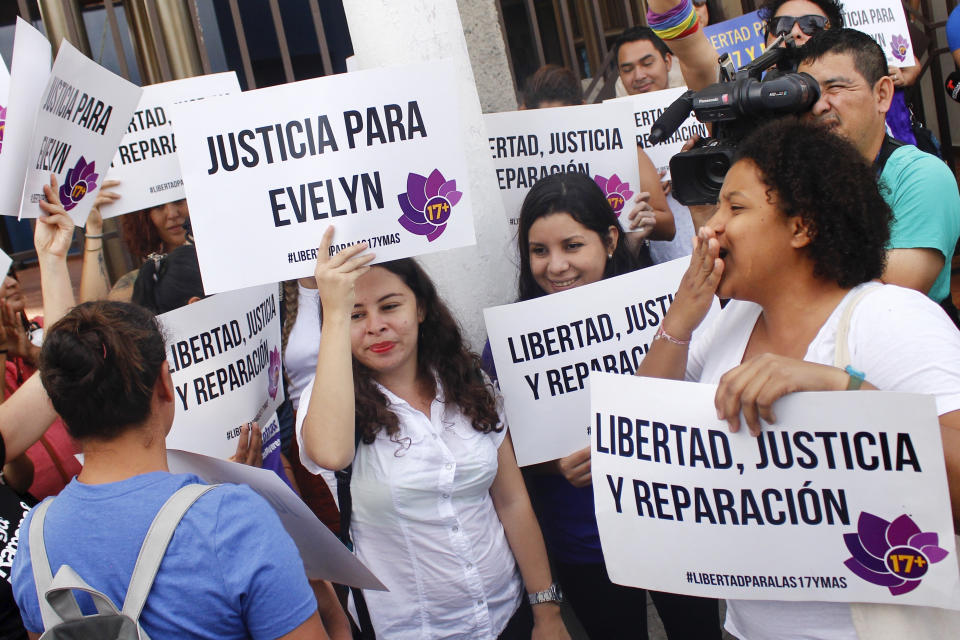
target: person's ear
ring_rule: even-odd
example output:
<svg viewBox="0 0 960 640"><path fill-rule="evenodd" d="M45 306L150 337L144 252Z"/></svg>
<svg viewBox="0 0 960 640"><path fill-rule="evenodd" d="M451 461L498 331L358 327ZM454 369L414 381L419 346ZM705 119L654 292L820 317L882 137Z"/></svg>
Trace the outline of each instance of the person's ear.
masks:
<svg viewBox="0 0 960 640"><path fill-rule="evenodd" d="M169 366L165 360L161 365L161 370L154 388L157 399L163 402L173 402L175 399L175 392L171 374L169 370Z"/></svg>
<svg viewBox="0 0 960 640"><path fill-rule="evenodd" d="M885 116L890 109L895 89L892 79L888 76L884 76L874 85L873 92L874 98L877 104L878 112Z"/></svg>
<svg viewBox="0 0 960 640"><path fill-rule="evenodd" d="M791 242L791 247L799 249L807 246L812 242L813 234L808 223L800 216L792 216L789 220L790 229L792 237Z"/></svg>
<svg viewBox="0 0 960 640"><path fill-rule="evenodd" d="M608 229L607 233L604 239L604 244L608 257L612 257L617 245L619 239L620 231L616 226L611 225Z"/></svg>
<svg viewBox="0 0 960 640"><path fill-rule="evenodd" d="M193 304L202 300L202 298L197 296L193 296L188 299L187 303L188 305Z"/></svg>
<svg viewBox="0 0 960 640"><path fill-rule="evenodd" d="M672 67L673 59L673 55L669 53L667 54L663 55L666 66L667 72L671 71Z"/></svg>

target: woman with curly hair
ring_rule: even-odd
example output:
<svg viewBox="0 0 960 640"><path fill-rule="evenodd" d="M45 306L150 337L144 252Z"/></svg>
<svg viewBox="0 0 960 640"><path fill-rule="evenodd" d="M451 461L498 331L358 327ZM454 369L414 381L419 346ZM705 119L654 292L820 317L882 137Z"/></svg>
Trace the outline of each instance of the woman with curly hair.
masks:
<svg viewBox="0 0 960 640"><path fill-rule="evenodd" d="M400 640L530 638L568 639L554 594L546 553L492 386L481 372L479 358L468 351L457 324L424 271L411 258L369 266L373 257L362 243L329 257L333 228L326 231L318 253L316 276L324 318L315 378L301 399L297 435L303 464L313 472L352 466L352 516L349 527L356 554L390 590L364 593L376 637Z"/></svg>
<svg viewBox="0 0 960 640"><path fill-rule="evenodd" d="M878 190L874 173L850 143L821 128L786 120L763 125L741 144L721 190L718 210L699 232L689 268L638 375L718 383L715 400L718 416L737 432L744 421L752 434L759 435L762 420L776 422L771 406L778 397L797 391L872 389L930 394L936 397L955 521L960 513L960 334L936 303L915 290L874 282L883 272L892 213ZM748 601L728 601L726 629L739 638L858 638L848 605L839 603ZM733 299L714 322L691 343L692 332L704 319L714 296Z"/></svg>

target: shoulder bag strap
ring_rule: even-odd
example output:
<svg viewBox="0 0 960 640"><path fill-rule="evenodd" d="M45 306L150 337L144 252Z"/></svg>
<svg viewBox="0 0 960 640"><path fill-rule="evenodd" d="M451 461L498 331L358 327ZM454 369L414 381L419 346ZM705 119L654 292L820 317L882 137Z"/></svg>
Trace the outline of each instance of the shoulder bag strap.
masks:
<svg viewBox="0 0 960 640"><path fill-rule="evenodd" d="M881 148L873 165L875 170L877 179L879 179L889 158L898 148L902 147L905 143L897 140L888 135L886 135L882 144Z"/></svg>
<svg viewBox="0 0 960 640"><path fill-rule="evenodd" d="M849 333L852 316L859 303L866 295L883 285L877 284L867 284L858 291L846 305L843 311L837 327L836 336L834 366L838 368L845 369L851 362L849 347Z"/></svg>
<svg viewBox="0 0 960 640"><path fill-rule="evenodd" d="M45 595L53 582L53 578L44 541L43 530L46 513L53 500L48 500L35 507L32 517L28 534L30 557L38 602L44 629L48 629L61 621L60 617L48 601ZM82 614L74 599L72 606L68 603L63 606L62 612L69 615L78 617Z"/></svg>
<svg viewBox="0 0 960 640"><path fill-rule="evenodd" d="M125 597L121 612L136 622L152 587L154 579L165 554L168 545L178 525L189 508L203 495L219 485L190 484L181 488L168 499L154 519L142 544Z"/></svg>

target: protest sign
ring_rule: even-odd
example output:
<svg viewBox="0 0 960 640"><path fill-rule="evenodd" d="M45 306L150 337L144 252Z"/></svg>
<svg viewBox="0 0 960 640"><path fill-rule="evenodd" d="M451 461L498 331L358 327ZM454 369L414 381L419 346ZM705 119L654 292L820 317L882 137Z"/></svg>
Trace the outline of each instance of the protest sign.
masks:
<svg viewBox="0 0 960 640"><path fill-rule="evenodd" d="M64 40L61 44L42 97L27 155L27 170L20 210L20 218L35 218L42 214L36 203L44 199L43 186L50 183L50 173L56 174L59 184L59 197L65 209L77 225L84 224L106 171L140 98L142 89L93 62Z"/></svg>
<svg viewBox="0 0 960 640"><path fill-rule="evenodd" d="M217 295L163 314L158 319L166 335L167 358L176 394L176 412L173 427L167 437L167 446L226 459L235 453L241 424L256 420L265 428L269 417L283 401L280 358L280 326L277 285L264 285Z"/></svg>
<svg viewBox="0 0 960 640"><path fill-rule="evenodd" d="M765 45L764 22L759 18L758 12L754 11L735 18L705 27L703 31L716 51L718 57L727 52L735 67L739 69L751 62L764 52Z"/></svg>
<svg viewBox="0 0 960 640"><path fill-rule="evenodd" d="M176 140L170 122L169 105L217 96L241 93L235 72L231 72L200 76L151 85L144 87L142 96L117 150L105 179L117 179L121 183L113 189L121 198L104 206L100 213L106 218L165 204L185 197L178 159Z"/></svg>
<svg viewBox="0 0 960 640"><path fill-rule="evenodd" d="M378 590L387 590L385 586L373 575L313 513L299 497L271 471L179 450L167 449L167 462L171 473L193 473L209 483L231 483L248 485L274 508L284 527L297 546L304 564L306 574L309 579L322 579L359 588Z"/></svg>
<svg viewBox="0 0 960 640"><path fill-rule="evenodd" d="M4 251L0 250L0 277L4 276L8 273L10 268L12 264L12 258L7 254Z"/></svg>
<svg viewBox="0 0 960 640"><path fill-rule="evenodd" d="M673 261L573 289L518 303L485 309L484 316L518 462L522 466L560 458L588 445L589 395L585 390L589 378L596 370L633 375L648 350L689 263L689 258ZM712 313L720 309L716 300Z"/></svg>
<svg viewBox="0 0 960 640"><path fill-rule="evenodd" d="M844 26L862 31L871 36L883 49L889 66L908 67L916 65L905 13L900 0L844 0L843 5Z"/></svg>
<svg viewBox="0 0 960 640"><path fill-rule="evenodd" d="M669 161L675 154L680 152L683 145L691 136L698 135L703 138L710 137L706 126L691 115L681 124L672 136L660 144L654 145L648 140L654 123L674 101L687 91L686 86L668 89L608 100L603 104L624 102L631 105L633 113L633 120L636 145L643 150L659 170L669 170Z"/></svg>
<svg viewBox="0 0 960 640"><path fill-rule="evenodd" d="M1 55L0 57L0 153L2 153L2 149L3 135L6 117L9 93L10 85L10 73Z"/></svg>
<svg viewBox="0 0 960 640"><path fill-rule="evenodd" d="M453 64L448 60L329 76L170 107L205 290L211 292L302 277L313 273L317 247L327 226L336 225L333 251L366 240L380 262L474 244L472 205L459 116Z"/></svg>
<svg viewBox="0 0 960 640"><path fill-rule="evenodd" d="M580 172L594 179L604 192L616 215L631 211L633 194L641 191L636 151L632 136L632 113L629 105L621 102L609 102L600 104L525 110L483 115L490 150L495 166L497 181L510 224L517 224L520 208L527 193L538 180L555 173Z"/></svg>
<svg viewBox="0 0 960 640"><path fill-rule="evenodd" d="M0 215L15 216L19 215L30 144L44 89L49 78L52 55L50 45L46 38L29 23L17 17L8 95L2 106L6 108L4 120L2 146L0 150Z"/></svg>
<svg viewBox="0 0 960 640"><path fill-rule="evenodd" d="M591 377L592 473L597 518L605 560L613 583L714 598L898 603L960 609L960 583L940 432L934 397L878 391L798 393L781 398L774 406L777 425L765 425L760 437L752 437L746 428L731 434L714 409L715 385L599 374Z"/></svg>

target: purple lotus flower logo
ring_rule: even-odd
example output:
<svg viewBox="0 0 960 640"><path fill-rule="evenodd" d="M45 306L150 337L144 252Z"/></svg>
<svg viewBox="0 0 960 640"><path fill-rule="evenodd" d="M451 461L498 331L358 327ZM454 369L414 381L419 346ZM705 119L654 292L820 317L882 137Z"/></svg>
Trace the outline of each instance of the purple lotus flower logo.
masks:
<svg viewBox="0 0 960 640"><path fill-rule="evenodd" d="M910 517L905 514L890 522L866 512L861 512L857 525L857 533L844 534L844 540L851 555L844 563L854 574L873 584L887 587L893 596L906 594L916 588L932 563L940 562L948 555L948 551L938 546L938 534L934 532L922 532Z"/></svg>
<svg viewBox="0 0 960 640"><path fill-rule="evenodd" d="M909 46L909 41L904 37L900 35L896 35L892 37L891 48L893 56L902 62L905 60Z"/></svg>
<svg viewBox="0 0 960 640"><path fill-rule="evenodd" d="M4 135L5 129L5 122L7 111L6 107L0 106L0 149L2 149L2 143Z"/></svg>
<svg viewBox="0 0 960 640"><path fill-rule="evenodd" d="M82 155L74 167L68 170L65 180L59 190L60 199L66 211L73 209L87 193L96 189L98 176L95 172L95 161L88 164Z"/></svg>
<svg viewBox="0 0 960 640"><path fill-rule="evenodd" d="M275 346L269 355L268 378L268 392L272 400L276 398L279 388L281 361L280 353L278 348Z"/></svg>
<svg viewBox="0 0 960 640"><path fill-rule="evenodd" d="M408 231L417 235L424 235L431 242L439 237L445 229L453 208L461 199L462 193L456 190L456 180L446 180L439 170L435 169L427 178L413 172L408 174L407 191L397 197L403 214L398 221Z"/></svg>
<svg viewBox="0 0 960 640"><path fill-rule="evenodd" d="M594 180L598 186L602 189L615 214L619 216L625 205L634 194L630 189L629 183L621 181L617 174L613 174L609 179L599 175L594 176Z"/></svg>

